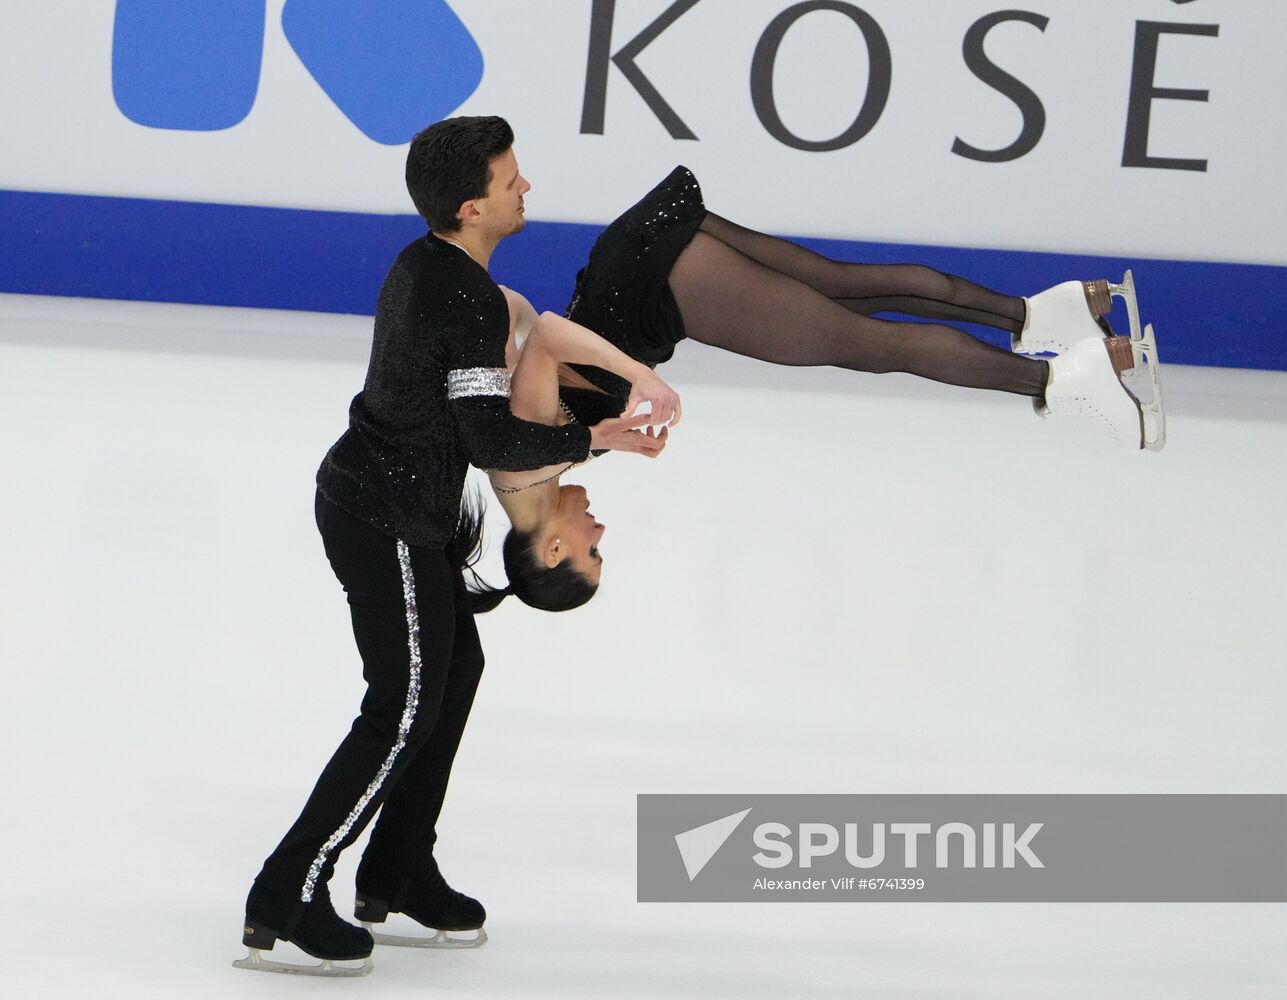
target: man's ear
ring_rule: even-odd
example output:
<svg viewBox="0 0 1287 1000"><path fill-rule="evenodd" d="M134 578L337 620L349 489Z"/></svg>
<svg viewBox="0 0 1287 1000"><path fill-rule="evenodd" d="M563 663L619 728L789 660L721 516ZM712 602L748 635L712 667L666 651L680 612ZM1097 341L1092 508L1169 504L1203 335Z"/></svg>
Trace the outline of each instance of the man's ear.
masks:
<svg viewBox="0 0 1287 1000"><path fill-rule="evenodd" d="M467 225L478 219L481 213L478 208L476 200L472 199L462 203L458 210L457 214L462 226Z"/></svg>

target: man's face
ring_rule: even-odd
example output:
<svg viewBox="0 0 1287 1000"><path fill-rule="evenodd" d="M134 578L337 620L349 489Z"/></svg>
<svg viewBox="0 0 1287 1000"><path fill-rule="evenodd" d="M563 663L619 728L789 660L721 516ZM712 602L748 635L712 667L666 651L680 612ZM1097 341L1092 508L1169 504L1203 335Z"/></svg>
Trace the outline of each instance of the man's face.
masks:
<svg viewBox="0 0 1287 1000"><path fill-rule="evenodd" d="M530 185L520 173L515 153L512 148L492 159L490 164L491 178L485 198L476 201L485 229L494 236L500 238L520 232L524 227L524 196L530 189Z"/></svg>

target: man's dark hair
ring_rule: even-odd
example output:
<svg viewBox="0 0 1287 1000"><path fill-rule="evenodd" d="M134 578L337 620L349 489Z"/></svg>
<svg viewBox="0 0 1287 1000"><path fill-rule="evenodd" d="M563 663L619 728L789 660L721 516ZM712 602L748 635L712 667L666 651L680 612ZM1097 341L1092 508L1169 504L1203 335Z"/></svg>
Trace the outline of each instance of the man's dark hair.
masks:
<svg viewBox="0 0 1287 1000"><path fill-rule="evenodd" d="M460 229L459 208L463 202L484 197L491 179L490 162L513 146L513 130L502 117L482 117L456 117L437 122L418 133L411 142L406 163L406 184L412 200L420 214L434 232L453 233Z"/></svg>

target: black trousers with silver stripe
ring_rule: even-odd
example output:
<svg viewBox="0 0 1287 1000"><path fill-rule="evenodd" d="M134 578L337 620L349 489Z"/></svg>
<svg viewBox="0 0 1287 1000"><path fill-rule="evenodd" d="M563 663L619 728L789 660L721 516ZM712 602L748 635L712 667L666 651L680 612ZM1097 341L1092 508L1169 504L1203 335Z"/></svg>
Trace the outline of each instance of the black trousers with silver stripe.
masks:
<svg viewBox="0 0 1287 1000"><path fill-rule="evenodd" d="M387 899L429 863L452 764L485 662L472 615L456 607L460 576L443 551L410 546L386 536L317 494L316 516L329 562L346 593L367 690L352 728L326 765L301 814L256 877L256 887L294 907L307 902L328 883L337 855L359 836L377 810L381 810L359 869L358 882L364 891Z"/></svg>

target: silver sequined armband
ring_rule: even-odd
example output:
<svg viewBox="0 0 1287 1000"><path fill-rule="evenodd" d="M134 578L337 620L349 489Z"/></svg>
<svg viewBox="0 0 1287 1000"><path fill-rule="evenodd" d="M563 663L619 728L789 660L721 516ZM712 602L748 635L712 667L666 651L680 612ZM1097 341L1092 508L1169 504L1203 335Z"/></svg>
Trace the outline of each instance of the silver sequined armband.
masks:
<svg viewBox="0 0 1287 1000"><path fill-rule="evenodd" d="M508 397L510 393L511 372L503 368L472 368L452 370L447 374L447 399L452 400L468 397L483 396L499 396Z"/></svg>

